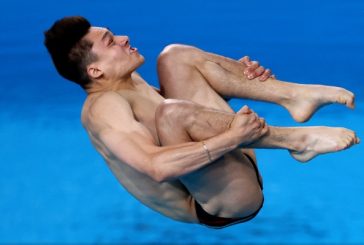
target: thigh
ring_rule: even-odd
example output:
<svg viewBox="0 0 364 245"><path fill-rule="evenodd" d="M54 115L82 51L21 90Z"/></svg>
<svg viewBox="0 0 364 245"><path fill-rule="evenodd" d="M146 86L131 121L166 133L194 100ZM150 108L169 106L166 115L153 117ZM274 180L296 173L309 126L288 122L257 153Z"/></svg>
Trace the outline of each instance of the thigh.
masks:
<svg viewBox="0 0 364 245"><path fill-rule="evenodd" d="M226 101L210 86L208 82L199 71L196 67L196 62L204 62L206 55L204 51L192 47L179 45L179 46L167 47L161 54L158 60L158 76L162 94L165 98L169 98L190 100L202 105L212 108L229 112L233 111Z"/></svg>
<svg viewBox="0 0 364 245"><path fill-rule="evenodd" d="M194 198L209 212L216 214L217 210L221 210L223 215L228 215L227 217L249 213L256 208L258 202L260 206L261 193L257 179L258 172L256 170L255 163L250 161L241 151L247 151L238 149L216 160L217 161L180 178L181 182L185 185ZM202 137L198 139L193 131L187 131L188 125L188 115L196 111L195 116L202 110L205 110L205 107L189 101L170 100L161 104L158 108L156 114L156 126L158 135L162 145L173 145L191 141L189 135L198 141L206 139L210 127L201 128L197 131L203 131L205 134L198 134ZM215 115L217 114L223 117L227 115L228 113L208 109ZM197 117L202 121L205 117ZM253 152L249 155L254 159Z"/></svg>
<svg viewBox="0 0 364 245"><path fill-rule="evenodd" d="M260 186L260 178L259 174L251 161L243 154L239 150L235 150L211 164L188 175L183 176L180 180L187 188L196 200L209 214L224 217L236 218L239 217L244 217L254 212L261 205L262 199L262 192Z"/></svg>

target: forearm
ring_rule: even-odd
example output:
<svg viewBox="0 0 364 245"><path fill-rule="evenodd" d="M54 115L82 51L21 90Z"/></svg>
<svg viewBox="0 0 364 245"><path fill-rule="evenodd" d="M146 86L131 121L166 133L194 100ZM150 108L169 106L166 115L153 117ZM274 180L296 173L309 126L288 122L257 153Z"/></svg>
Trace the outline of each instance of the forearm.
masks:
<svg viewBox="0 0 364 245"><path fill-rule="evenodd" d="M160 147L159 151L153 154L152 161L155 171L155 178L159 181L164 181L178 178L182 176L193 172L205 166L210 164L220 157L236 148L240 142L228 131L223 133L203 141L197 142L190 142L182 144ZM204 146L205 143L206 149Z"/></svg>

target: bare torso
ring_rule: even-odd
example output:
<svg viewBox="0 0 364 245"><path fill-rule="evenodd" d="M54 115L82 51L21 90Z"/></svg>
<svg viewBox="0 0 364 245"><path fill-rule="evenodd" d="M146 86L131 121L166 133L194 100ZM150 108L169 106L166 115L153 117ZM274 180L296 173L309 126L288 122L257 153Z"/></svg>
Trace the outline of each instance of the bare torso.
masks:
<svg viewBox="0 0 364 245"><path fill-rule="evenodd" d="M134 196L147 206L163 214L175 219L190 222L196 222L194 206L190 205L193 200L191 196L197 199L206 210L212 214L223 216L237 215L241 211L240 215L244 215L244 202L249 202L245 197L256 190L251 189L248 179L256 179L256 175L252 165L247 162L241 150L237 150L220 158L217 162L183 177L180 180L158 183L148 176L121 162L114 156L109 151L103 144L98 136L98 129L91 127L87 120L90 109L101 94L90 94L84 104L82 115L82 122L89 135L91 140L97 151L101 153L119 182ZM160 145L155 126L155 113L158 105L165 99L143 80L138 75L136 78L137 84L134 88L128 88L117 91L118 94L128 101L132 109L135 120L144 125L148 132L151 140L156 145ZM110 107L113 105L104 105Z"/></svg>
<svg viewBox="0 0 364 245"><path fill-rule="evenodd" d="M155 181L150 177L138 171L126 164L118 160L115 156L111 155L109 151L103 144L98 135L98 129L91 126L87 121L88 114L93 104L102 94L101 93L89 95L84 104L82 112L82 122L92 142L96 149L103 157L112 171L114 175L118 180L126 189L130 193L145 205L167 216L181 221L194 222L194 216L191 217L191 212L190 208L186 203L186 199L190 198L190 195L184 186L178 180L174 181L159 183ZM134 90L126 90L118 91L118 94L128 100L133 110L135 119L144 124L150 133L150 139L156 144L160 144L156 133L154 121L154 113L157 107L164 99L153 89L141 81L138 91ZM108 107L113 105L104 105Z"/></svg>

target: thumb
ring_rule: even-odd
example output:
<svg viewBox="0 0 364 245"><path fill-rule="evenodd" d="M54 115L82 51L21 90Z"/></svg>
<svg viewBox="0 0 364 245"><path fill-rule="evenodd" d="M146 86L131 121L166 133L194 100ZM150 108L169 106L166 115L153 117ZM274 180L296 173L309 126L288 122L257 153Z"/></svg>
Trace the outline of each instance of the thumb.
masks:
<svg viewBox="0 0 364 245"><path fill-rule="evenodd" d="M247 105L245 105L236 113L239 114L247 114L251 112L251 111Z"/></svg>
<svg viewBox="0 0 364 245"><path fill-rule="evenodd" d="M239 62L245 64L246 66L250 65L250 60L249 56L244 56L243 58L239 59Z"/></svg>

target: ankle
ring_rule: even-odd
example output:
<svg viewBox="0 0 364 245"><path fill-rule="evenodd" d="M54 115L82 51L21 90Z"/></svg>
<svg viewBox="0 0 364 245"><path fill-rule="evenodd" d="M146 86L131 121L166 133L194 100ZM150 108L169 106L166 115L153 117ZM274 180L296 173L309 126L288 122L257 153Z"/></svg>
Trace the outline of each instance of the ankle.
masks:
<svg viewBox="0 0 364 245"><path fill-rule="evenodd" d="M290 104L294 101L298 100L299 98L299 92L300 88L298 86L300 85L296 84L290 83L277 80L271 80L272 85L275 85L270 89L274 90L277 96L276 99L277 97L276 103L280 105L285 106ZM275 86L276 84L280 83L282 85L280 86Z"/></svg>
<svg viewBox="0 0 364 245"><path fill-rule="evenodd" d="M295 131L297 132L291 134L291 136L293 139L291 142L291 146L289 150L291 151L298 152L302 152L308 149L306 149L306 148L308 140L309 135L306 134L299 131Z"/></svg>

